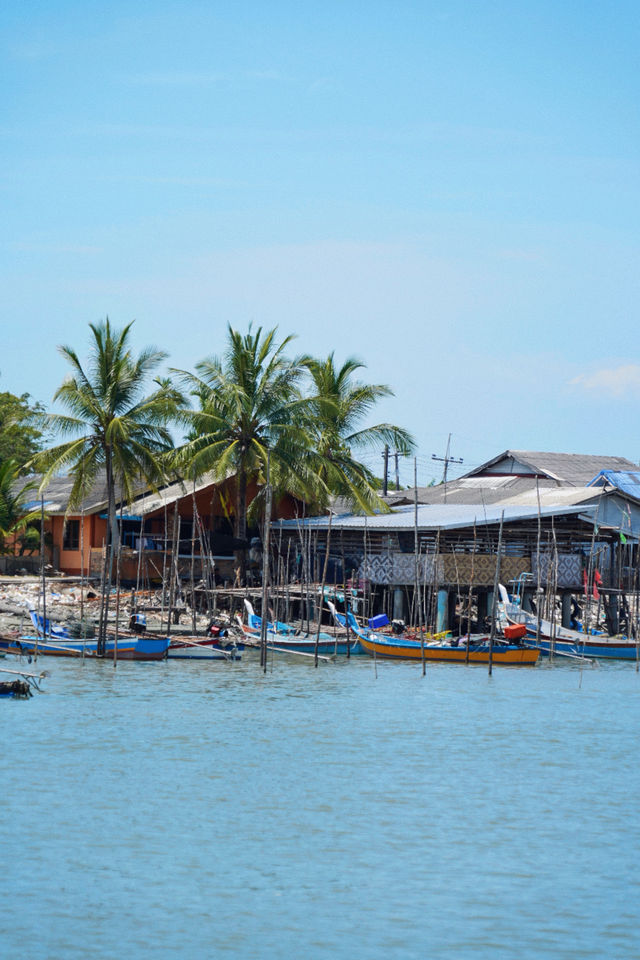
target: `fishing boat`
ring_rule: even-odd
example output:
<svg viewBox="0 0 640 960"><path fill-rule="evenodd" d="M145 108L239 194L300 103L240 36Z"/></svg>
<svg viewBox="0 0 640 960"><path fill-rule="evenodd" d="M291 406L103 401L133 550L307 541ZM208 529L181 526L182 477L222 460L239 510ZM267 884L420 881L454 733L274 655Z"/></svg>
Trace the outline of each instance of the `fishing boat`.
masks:
<svg viewBox="0 0 640 960"><path fill-rule="evenodd" d="M45 618L30 606L29 612L33 625L37 633L51 637L67 639L71 638L71 634L66 626L53 623L49 618Z"/></svg>
<svg viewBox="0 0 640 960"><path fill-rule="evenodd" d="M185 660L241 660L241 652L244 648L244 643L238 643L231 637L172 637L167 652L168 659Z"/></svg>
<svg viewBox="0 0 640 960"><path fill-rule="evenodd" d="M0 650L14 655L31 657L38 655L83 658L98 658L98 640L94 638L88 639L46 638L35 636L22 636L16 637L0 636ZM117 647L117 658L124 660L153 661L165 659L171 638L164 636L155 636L122 635L117 637L117 645L115 636L110 635L106 638L104 657L112 660Z"/></svg>
<svg viewBox="0 0 640 960"><path fill-rule="evenodd" d="M355 655L363 652L357 637L338 637L322 631L318 634L305 632L288 624L276 621L267 623L267 648L275 652L315 655L316 650L324 657L344 654ZM239 622L245 635L245 641L248 646L259 647L261 640L262 618L256 615L250 600L244 599L247 616L247 623Z"/></svg>
<svg viewBox="0 0 640 960"><path fill-rule="evenodd" d="M503 625L523 625L526 629L527 644L538 648L545 654L564 655L570 657L582 657L600 659L619 659L636 660L639 655L638 644L631 639L623 636L613 636L591 632L587 633L551 623L548 619L539 618L533 613L522 610L519 594L512 598L504 585L499 584L500 601L498 609Z"/></svg>
<svg viewBox="0 0 640 960"><path fill-rule="evenodd" d="M405 636L393 636L360 626L350 612L346 619L343 614L338 614L334 605L329 601L328 606L339 625L348 621L350 627L357 636L364 651L373 657L396 659L409 659L458 663L488 663L490 656L494 664L523 665L534 666L539 658L540 651L531 647L507 642L499 638L494 641L492 653L490 639L483 635L464 636L454 640L440 640L434 641L428 638L423 641Z"/></svg>

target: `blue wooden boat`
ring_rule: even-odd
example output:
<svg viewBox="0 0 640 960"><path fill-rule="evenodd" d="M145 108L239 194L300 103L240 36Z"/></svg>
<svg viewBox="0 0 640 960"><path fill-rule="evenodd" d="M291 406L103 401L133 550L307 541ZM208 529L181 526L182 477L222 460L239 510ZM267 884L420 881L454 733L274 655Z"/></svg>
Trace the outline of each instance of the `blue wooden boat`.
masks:
<svg viewBox="0 0 640 960"><path fill-rule="evenodd" d="M45 619L42 615L37 613L33 608L29 608L29 613L34 627L37 633L46 636L67 639L72 638L67 627L59 624L55 624L48 618Z"/></svg>
<svg viewBox="0 0 640 960"><path fill-rule="evenodd" d="M275 652L296 653L314 656L317 648L318 654L326 658L335 655L356 655L363 652L357 637L337 637L321 631L317 639L315 633L303 632L288 624L276 621L275 625L267 622L267 648ZM245 599L245 605L247 612L247 624L240 622L245 636L245 642L250 646L259 647L262 622L262 618L256 615L250 602Z"/></svg>
<svg viewBox="0 0 640 960"><path fill-rule="evenodd" d="M14 655L31 657L36 655L82 658L97 658L98 638L85 639L45 638L34 636L0 637L0 650ZM150 661L165 659L171 638L164 636L120 635L117 640L117 659ZM104 657L113 660L116 647L116 637L112 635L106 638Z"/></svg>
<svg viewBox="0 0 640 960"><path fill-rule="evenodd" d="M175 636L171 638L167 654L168 659L189 660L240 660L244 644L236 642L234 638L224 637L187 637Z"/></svg>
<svg viewBox="0 0 640 960"><path fill-rule="evenodd" d="M504 586L500 583L499 588L500 597L499 612L504 624L523 625L526 629L527 644L538 648L543 653L571 657L605 659L614 659L637 660L640 652L638 644L628 637L584 632L563 627L544 619L538 620L535 614L523 610L518 597L512 599Z"/></svg>

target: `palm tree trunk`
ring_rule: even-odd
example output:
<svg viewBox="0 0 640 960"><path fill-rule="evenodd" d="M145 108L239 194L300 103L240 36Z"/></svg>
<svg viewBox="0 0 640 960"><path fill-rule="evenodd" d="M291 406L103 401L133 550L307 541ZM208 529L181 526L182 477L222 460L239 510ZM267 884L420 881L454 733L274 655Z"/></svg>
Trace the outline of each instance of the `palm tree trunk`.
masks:
<svg viewBox="0 0 640 960"><path fill-rule="evenodd" d="M243 466L240 466L237 476L236 514L235 521L235 534L236 538L246 542L247 536L247 476L246 471ZM235 549L236 562L240 570L240 581L242 585L246 579L246 547Z"/></svg>

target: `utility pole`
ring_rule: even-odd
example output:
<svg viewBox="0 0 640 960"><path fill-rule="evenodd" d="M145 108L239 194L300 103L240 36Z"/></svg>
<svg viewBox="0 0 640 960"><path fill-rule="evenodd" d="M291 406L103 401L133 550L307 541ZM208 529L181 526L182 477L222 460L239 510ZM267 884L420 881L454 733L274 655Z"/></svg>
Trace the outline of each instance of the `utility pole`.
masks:
<svg viewBox="0 0 640 960"><path fill-rule="evenodd" d="M394 453L395 461L395 471L396 491L400 491L399 472L399 451L396 450Z"/></svg>
<svg viewBox="0 0 640 960"><path fill-rule="evenodd" d="M446 504L446 488L448 468L449 464L463 464L463 458L450 457L450 443L452 434L449 432L446 450L444 458L440 457L435 454L432 454L432 459L443 463L444 465L443 473L444 495L444 501Z"/></svg>
<svg viewBox="0 0 640 960"><path fill-rule="evenodd" d="M383 485L382 495L385 497L388 495L388 476L389 454L389 445L385 443L383 456L384 462Z"/></svg>

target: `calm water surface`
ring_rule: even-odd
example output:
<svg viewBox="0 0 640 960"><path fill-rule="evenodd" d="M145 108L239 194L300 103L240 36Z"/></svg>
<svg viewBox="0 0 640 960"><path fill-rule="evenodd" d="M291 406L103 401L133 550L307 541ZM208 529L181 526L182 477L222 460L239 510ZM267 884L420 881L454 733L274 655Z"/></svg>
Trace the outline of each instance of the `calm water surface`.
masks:
<svg viewBox="0 0 640 960"><path fill-rule="evenodd" d="M319 666L283 657L265 677L252 658L238 664L119 664L39 660L51 672L43 694L27 702L1 701L3 812L1 823L2 956L32 958L381 958L636 958L640 956L638 831L640 682L633 665L612 663L582 672L570 665L524 669L497 668L490 679L484 667L434 666L423 679L420 664L379 663L377 680L368 657Z"/></svg>

